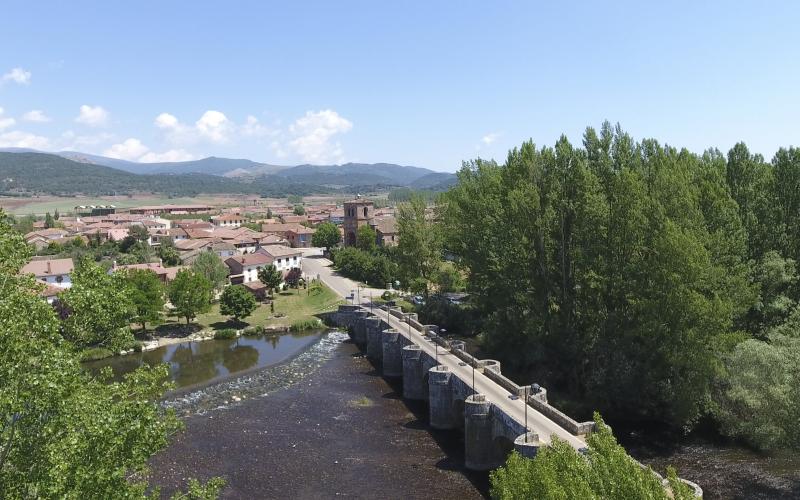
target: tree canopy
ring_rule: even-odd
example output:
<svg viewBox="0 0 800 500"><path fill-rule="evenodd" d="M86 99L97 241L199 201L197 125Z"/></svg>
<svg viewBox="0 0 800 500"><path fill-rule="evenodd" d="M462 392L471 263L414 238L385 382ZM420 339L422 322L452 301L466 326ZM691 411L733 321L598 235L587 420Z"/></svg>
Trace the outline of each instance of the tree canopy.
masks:
<svg viewBox="0 0 800 500"><path fill-rule="evenodd" d="M170 285L168 291L169 298L177 314L186 319L187 324L191 322L197 315L208 311L211 307L212 289L212 284L202 275L192 270L185 269L181 269L177 274L175 278Z"/></svg>
<svg viewBox="0 0 800 500"><path fill-rule="evenodd" d="M330 222L323 222L316 227L316 230L312 236L312 245L316 247L324 247L328 252L333 247L339 244L341 237L338 227L334 224Z"/></svg>
<svg viewBox="0 0 800 500"><path fill-rule="evenodd" d="M258 305L253 294L248 291L243 285L231 285L224 290L220 298L220 312L224 315L230 316L237 322L251 315Z"/></svg>

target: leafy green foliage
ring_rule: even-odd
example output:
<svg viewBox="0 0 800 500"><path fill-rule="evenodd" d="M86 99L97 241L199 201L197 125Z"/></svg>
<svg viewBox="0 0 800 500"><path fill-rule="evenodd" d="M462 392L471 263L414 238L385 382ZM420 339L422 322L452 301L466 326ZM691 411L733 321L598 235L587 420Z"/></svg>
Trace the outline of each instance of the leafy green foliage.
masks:
<svg viewBox="0 0 800 500"><path fill-rule="evenodd" d="M270 264L261 268L257 274L259 280L269 289L271 294L280 286L283 281L283 277L281 272L277 270L275 266Z"/></svg>
<svg viewBox="0 0 800 500"><path fill-rule="evenodd" d="M63 305L62 310L67 312L67 316L63 323L65 336L79 346L101 346L115 351L132 346L133 339L128 327L131 319L135 316L135 306L125 278L122 274L108 274L101 266L89 261L82 261L72 274L72 286L60 296Z"/></svg>
<svg viewBox="0 0 800 500"><path fill-rule="evenodd" d="M146 331L146 323L158 323L162 320L165 301L165 287L154 272L144 269L126 269L124 272L133 306L134 315L129 320L142 326L142 331Z"/></svg>
<svg viewBox="0 0 800 500"><path fill-rule="evenodd" d="M231 339L236 338L236 330L229 328L223 328L225 329L216 330L214 333L214 339L221 340L227 340Z"/></svg>
<svg viewBox="0 0 800 500"><path fill-rule="evenodd" d="M220 312L224 315L231 316L235 321L239 321L251 315L258 305L253 294L248 291L243 285L233 285L225 288L220 298Z"/></svg>
<svg viewBox="0 0 800 500"><path fill-rule="evenodd" d="M31 277L18 274L30 256L29 249L20 235L12 231L4 215L0 211L0 381L0 479L3 498L146 498L148 459L167 445L169 439L182 425L172 411L164 410L157 402L168 386L166 366L139 369L120 382L111 382L108 370L101 378L92 378L81 368L73 351L59 336L59 322L52 308L34 292L39 288ZM219 479L204 485L190 483L189 494L217 494L221 486ZM84 277L95 272L87 267Z"/></svg>
<svg viewBox="0 0 800 500"><path fill-rule="evenodd" d="M442 269L442 240L441 227L435 224L426 217L426 202L420 197L414 195L409 202L399 205L397 222L399 239L396 255L401 283L413 292L428 295L430 283L439 278L453 278L447 275L443 276L440 273Z"/></svg>
<svg viewBox="0 0 800 500"><path fill-rule="evenodd" d="M605 123L599 134L592 129L586 131L583 150L575 148L563 137L551 148L537 149L530 141L510 152L504 166L479 160L465 165L459 174L459 184L443 196L442 218L445 228L445 246L469 274L468 290L483 322L486 348L511 368L532 373L591 408L598 408L609 415L658 419L679 426L689 424L705 411L714 378L721 372L720 353L729 343L735 325L755 302L756 289L751 282L744 253L747 239L726 183L724 161L714 151L701 157L647 140L637 144L626 134Z"/></svg>
<svg viewBox="0 0 800 500"><path fill-rule="evenodd" d="M202 275L192 270L182 269L177 273L176 277L169 286L168 293L169 299L178 315L186 319L187 324L199 314L206 312L210 309L211 305L212 291L212 284Z"/></svg>
<svg viewBox="0 0 800 500"><path fill-rule="evenodd" d="M744 440L759 449L800 448L800 438L795 430L800 417L800 308L796 308L788 320L780 325L769 330L766 341L751 339L737 345L734 351L725 360L727 375L720 379L714 414L719 421L724 433Z"/></svg>
<svg viewBox="0 0 800 500"><path fill-rule="evenodd" d="M374 252L377 246L377 235L374 229L365 224L359 227L356 234L356 247L361 250L367 252Z"/></svg>
<svg viewBox="0 0 800 500"><path fill-rule="evenodd" d="M305 215L305 210L303 206L304 205L298 204L294 206L293 210L293 214L296 215Z"/></svg>
<svg viewBox="0 0 800 500"><path fill-rule="evenodd" d="M316 230L312 236L312 245L316 247L323 247L328 251L340 243L341 239L341 235L337 226L330 222L323 222L316 227Z"/></svg>
<svg viewBox="0 0 800 500"><path fill-rule="evenodd" d="M333 256L334 264L341 273L349 278L367 283L373 286L383 288L389 282L393 281L397 275L397 265L383 253L370 253L354 247L346 247L336 251Z"/></svg>
<svg viewBox="0 0 800 500"><path fill-rule="evenodd" d="M210 282L215 291L220 291L227 284L229 269L219 256L213 252L202 252L197 257L192 264L191 268L196 273L202 276Z"/></svg>
<svg viewBox="0 0 800 500"><path fill-rule="evenodd" d="M599 429L588 438L588 456L583 456L568 444L554 436L552 446L540 448L534 459L530 460L515 452L510 455L505 465L491 473L491 497L500 500L525 500L529 499L554 500L580 499L615 500L644 499L664 499L689 500L694 498L693 493L687 486L677 480L674 471L670 472L669 480L671 496L651 469L642 467L632 459L616 441L610 430L596 413L595 420Z"/></svg>

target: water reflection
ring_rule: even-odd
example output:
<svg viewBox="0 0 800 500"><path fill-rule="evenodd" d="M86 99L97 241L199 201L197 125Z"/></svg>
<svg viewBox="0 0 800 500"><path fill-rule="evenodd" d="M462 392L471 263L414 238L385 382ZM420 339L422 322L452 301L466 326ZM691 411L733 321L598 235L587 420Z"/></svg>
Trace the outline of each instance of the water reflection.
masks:
<svg viewBox="0 0 800 500"><path fill-rule="evenodd" d="M212 382L237 373L278 363L291 357L319 339L322 334L317 332L280 335L267 335L256 337L241 337L236 339L189 342L164 346L155 350L142 353L114 357L83 364L90 372L96 373L106 366L112 367L115 379L121 379L123 375L132 371L144 364L153 365L166 362L169 366L171 377L179 388Z"/></svg>

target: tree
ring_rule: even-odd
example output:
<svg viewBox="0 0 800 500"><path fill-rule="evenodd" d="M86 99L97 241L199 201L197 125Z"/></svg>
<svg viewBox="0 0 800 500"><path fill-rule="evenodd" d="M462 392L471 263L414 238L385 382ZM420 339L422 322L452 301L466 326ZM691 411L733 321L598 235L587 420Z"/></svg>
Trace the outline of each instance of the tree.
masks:
<svg viewBox="0 0 800 500"><path fill-rule="evenodd" d="M401 281L405 287L417 293L421 292L427 297L429 290L429 286L439 275L442 264L442 247L441 228L426 217L426 205L423 197L412 195L410 202L400 204L397 222L399 241L397 247L397 258Z"/></svg>
<svg viewBox="0 0 800 500"><path fill-rule="evenodd" d="M220 301L220 312L224 315L230 316L237 322L249 316L256 309L258 305L253 295L243 285L234 285L226 287L221 296Z"/></svg>
<svg viewBox="0 0 800 500"><path fill-rule="evenodd" d="M358 228L356 235L356 247L367 252L374 252L377 246L377 236L375 230L367 225L363 225Z"/></svg>
<svg viewBox="0 0 800 500"><path fill-rule="evenodd" d="M45 218L45 228L49 229L55 227L55 221L52 216L49 212L47 212Z"/></svg>
<svg viewBox="0 0 800 500"><path fill-rule="evenodd" d="M197 315L208 311L211 305L212 291L212 284L202 275L192 270L180 269L168 289L168 295L176 313L180 316L186 319L188 325Z"/></svg>
<svg viewBox="0 0 800 500"><path fill-rule="evenodd" d="M60 216L58 209L55 209L54 215L53 217L55 221L59 220Z"/></svg>
<svg viewBox="0 0 800 500"><path fill-rule="evenodd" d="M228 281L229 269L215 252L208 251L200 253L192 264L191 269L202 276L212 284L213 289L217 292L221 291Z"/></svg>
<svg viewBox="0 0 800 500"><path fill-rule="evenodd" d="M161 281L155 273L146 269L126 269L125 276L130 291L130 295L134 308L134 315L130 321L140 324L144 333L146 333L146 322L159 323L162 317L165 303L165 288Z"/></svg>
<svg viewBox="0 0 800 500"><path fill-rule="evenodd" d="M270 291L271 296L276 288L277 289L283 281L283 277L281 273L275 266L270 264L261 268L258 272L258 278Z"/></svg>
<svg viewBox="0 0 800 500"><path fill-rule="evenodd" d="M159 257L161 260L164 266L177 266L180 262L180 256L178 252L174 246L160 246L158 252Z"/></svg>
<svg viewBox="0 0 800 500"><path fill-rule="evenodd" d="M784 448L800 449L800 438L795 431L796 424L800 418L800 308L795 308L791 316L782 324L770 329L765 340L749 339L737 345L735 349L725 360L725 374L718 379L718 391L715 397L714 415L720 423L723 434L741 439L762 450L772 450Z"/></svg>
<svg viewBox="0 0 800 500"><path fill-rule="evenodd" d="M284 280L290 287L296 288L299 286L299 282L302 277L302 272L300 268L295 267L288 271Z"/></svg>
<svg viewBox="0 0 800 500"><path fill-rule="evenodd" d="M68 315L64 322L65 336L80 346L102 346L113 350L117 350L129 347L134 342L128 327L135 312L130 290L122 274L108 274L101 266L84 259L76 268L72 274L72 286L61 294L61 300Z"/></svg>
<svg viewBox="0 0 800 500"><path fill-rule="evenodd" d="M145 242L149 240L149 233L146 227L142 225L136 224L130 226L128 231L128 235L134 239L139 242Z"/></svg>
<svg viewBox="0 0 800 500"><path fill-rule="evenodd" d="M148 459L168 445L170 437L183 426L172 411L165 410L158 402L169 386L167 366L144 367L116 382L105 376L93 377L80 364L72 347L59 336L59 323L53 309L35 293L40 289L31 276L18 273L30 257L30 250L19 233L13 232L0 210L0 381L0 480L5 498L145 498L150 488L144 479L148 476ZM192 494L216 494L221 486L220 480L216 479L203 487L193 480L188 491Z"/></svg>
<svg viewBox="0 0 800 500"><path fill-rule="evenodd" d="M515 452L510 455L505 465L490 473L492 498L500 500L517 500L538 499L545 500L568 499L591 499L620 500L637 499L690 500L695 498L693 491L678 479L674 469L668 468L669 493L649 467L644 468L634 461L616 441L610 430L596 414L595 421L598 429L588 437L588 457L584 457L566 442L554 436L550 447L541 447L533 459L528 459Z"/></svg>
<svg viewBox="0 0 800 500"><path fill-rule="evenodd" d="M504 164L480 160L463 165L457 184L440 200L444 247L468 277L468 289L487 351L512 368L560 387L587 410L597 408L612 419L620 416L659 420L678 427L691 425L706 409L723 356L741 337L736 328L758 297L747 266L747 238L725 178L724 159L713 152L702 157L648 140L637 143L619 128L606 123L599 132L587 128L583 149L575 148L564 136L552 147L537 148L531 141L509 152Z"/></svg>
<svg viewBox="0 0 800 500"><path fill-rule="evenodd" d="M294 206L293 211L294 215L305 215L305 210L303 206L298 204Z"/></svg>
<svg viewBox="0 0 800 500"><path fill-rule="evenodd" d="M312 245L316 247L324 247L327 253L328 252L341 241L341 235L337 226L330 222L323 222L316 227L316 230L312 236Z"/></svg>

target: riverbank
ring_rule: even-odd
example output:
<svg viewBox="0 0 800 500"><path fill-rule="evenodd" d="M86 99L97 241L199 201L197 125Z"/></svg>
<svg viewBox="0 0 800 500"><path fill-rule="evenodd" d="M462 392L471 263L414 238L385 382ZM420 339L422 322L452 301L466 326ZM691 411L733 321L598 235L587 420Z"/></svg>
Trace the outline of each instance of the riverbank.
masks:
<svg viewBox="0 0 800 500"><path fill-rule="evenodd" d="M186 428L165 451L153 458L153 483L162 486L165 493L174 491L188 476L203 479L222 475L228 482L221 498L325 498L339 496L358 498L482 498L488 487L487 474L471 474L463 470L463 442L458 432L436 432L427 427L427 406L406 405L396 388L386 382L353 344L340 340L322 356L309 356L316 346L286 365L261 372L263 387L250 383L250 393L221 385L217 398L228 398L214 410L208 412L209 403L198 407L187 398L185 402L178 401L178 411L186 416ZM281 369L299 375L291 386L281 385L286 377L276 374Z"/></svg>

